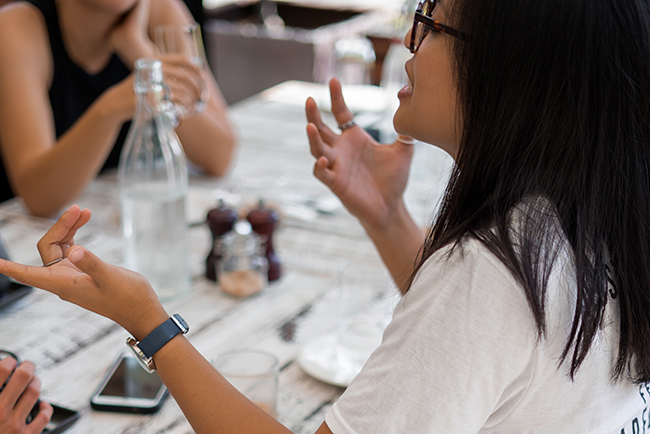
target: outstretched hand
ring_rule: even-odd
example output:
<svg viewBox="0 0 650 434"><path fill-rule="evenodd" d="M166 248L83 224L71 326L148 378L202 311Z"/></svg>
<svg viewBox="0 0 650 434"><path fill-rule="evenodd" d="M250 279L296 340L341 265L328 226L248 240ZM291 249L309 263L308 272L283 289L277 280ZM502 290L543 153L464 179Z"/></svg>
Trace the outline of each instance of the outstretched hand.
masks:
<svg viewBox="0 0 650 434"><path fill-rule="evenodd" d="M380 145L364 130L358 126L349 127L339 135L335 133L323 123L314 99L309 98L306 103L306 110L308 122L307 131L312 155L317 159L314 168L314 175L336 194L349 211L368 229L381 229L388 225L394 212L402 203L402 196L407 183L410 163L413 152L413 146L398 142L387 145ZM342 125L353 119L353 114L346 106L339 81L332 78L330 85L332 112L338 124Z"/></svg>
<svg viewBox="0 0 650 434"><path fill-rule="evenodd" d="M4 274L28 285L44 289L65 300L106 317L116 322L133 334L136 339L141 339L168 317L152 288L145 278L137 273L104 262L92 253L80 246L74 245L73 237L80 228L90 220L90 211L81 209L76 205L72 205L47 232L38 243L39 252L45 264L59 258L63 260L49 267L39 267L22 265L6 260L0 260L0 273Z"/></svg>

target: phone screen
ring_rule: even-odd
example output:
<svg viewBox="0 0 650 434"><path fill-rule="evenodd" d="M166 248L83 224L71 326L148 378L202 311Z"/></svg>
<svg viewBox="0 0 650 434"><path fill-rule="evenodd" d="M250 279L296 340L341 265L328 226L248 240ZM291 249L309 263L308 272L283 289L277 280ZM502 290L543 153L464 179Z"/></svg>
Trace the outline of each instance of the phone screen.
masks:
<svg viewBox="0 0 650 434"><path fill-rule="evenodd" d="M155 373L150 374L143 369L133 357L123 357L120 363L109 380L99 394L101 396L110 396L134 398L153 399L157 396L163 384L159 376Z"/></svg>

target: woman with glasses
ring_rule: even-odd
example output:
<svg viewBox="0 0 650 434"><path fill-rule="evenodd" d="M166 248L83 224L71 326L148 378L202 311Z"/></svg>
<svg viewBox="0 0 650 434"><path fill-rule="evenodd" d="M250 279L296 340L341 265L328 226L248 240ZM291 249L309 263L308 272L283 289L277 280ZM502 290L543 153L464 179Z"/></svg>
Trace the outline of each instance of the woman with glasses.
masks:
<svg viewBox="0 0 650 434"><path fill-rule="evenodd" d="M323 125L313 99L307 102L309 141L316 160L314 172L361 222L404 294L380 346L327 416L318 433L522 433L639 433L649 428L650 368L650 200L650 4L647 0L464 0L421 1L405 43L415 55L405 64L410 83L399 92L400 106L393 120L400 139L391 145L379 145L357 126L343 101L338 81L331 82L332 110L343 132L339 136ZM113 319L141 340L168 317L143 277L104 263L88 251L67 241L90 218L89 211L73 207L46 234L39 246L44 264L64 256L64 260L47 269L0 261L0 271ZM173 338L154 355L155 366L197 433L288 432L232 390L184 338ZM439 146L457 161L440 210L426 236L414 223L402 201L412 150L410 137Z"/></svg>
<svg viewBox="0 0 650 434"><path fill-rule="evenodd" d="M207 97L206 84L210 95L203 112L185 117L176 130L190 161L207 174L217 177L227 172L236 140L227 116L227 106L211 73L202 70L184 56L176 54L157 55L153 41L154 29L161 26L185 26L193 21L182 0L21 0L3 7L0 11L0 195L0 202L19 195L32 213L49 217L71 202L102 170L116 168L128 128L127 122L135 115L133 72L135 60L144 57L160 57L172 100L180 106L189 107Z"/></svg>

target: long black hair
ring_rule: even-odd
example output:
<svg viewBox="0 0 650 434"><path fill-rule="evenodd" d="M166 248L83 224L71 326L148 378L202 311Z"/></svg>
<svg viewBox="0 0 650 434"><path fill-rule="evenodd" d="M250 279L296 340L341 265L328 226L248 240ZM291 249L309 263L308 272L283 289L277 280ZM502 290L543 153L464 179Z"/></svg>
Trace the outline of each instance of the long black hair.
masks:
<svg viewBox="0 0 650 434"><path fill-rule="evenodd" d="M556 236L548 231L559 226L562 237L570 244L576 273L577 289L573 325L560 362L569 361L571 379L584 360L603 322L609 292L619 301L620 333L618 353L612 376L616 381L625 376L638 383L650 380L650 0L456 0L446 5L450 23L469 36L466 41L450 38L456 68L459 104L463 124L458 156L443 202L418 259L411 280L429 256L445 245L460 245L469 235L483 242L510 270L524 288L541 339L545 333L545 306L548 276L557 255L540 247L544 239ZM544 206L528 213L519 241L514 241L509 233L513 208L530 198L542 198L554 208L550 214ZM616 282L615 294L608 285L608 279Z"/></svg>

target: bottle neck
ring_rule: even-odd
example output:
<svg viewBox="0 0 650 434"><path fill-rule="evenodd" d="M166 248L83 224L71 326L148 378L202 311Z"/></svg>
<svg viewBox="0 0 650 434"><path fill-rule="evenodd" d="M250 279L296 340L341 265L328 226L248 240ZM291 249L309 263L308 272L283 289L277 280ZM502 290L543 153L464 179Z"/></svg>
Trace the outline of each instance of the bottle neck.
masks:
<svg viewBox="0 0 650 434"><path fill-rule="evenodd" d="M164 90L161 85L160 89L152 88L147 91L141 92L136 92L136 109L137 113L152 113L162 111L167 103Z"/></svg>
<svg viewBox="0 0 650 434"><path fill-rule="evenodd" d="M160 60L156 59L143 58L137 60L135 64L136 68L136 72L134 84L134 89L136 96L137 109L145 111L157 111L165 103L166 91L163 79L162 64Z"/></svg>

